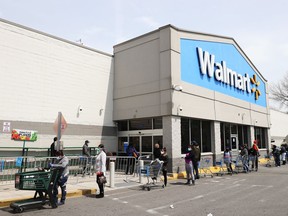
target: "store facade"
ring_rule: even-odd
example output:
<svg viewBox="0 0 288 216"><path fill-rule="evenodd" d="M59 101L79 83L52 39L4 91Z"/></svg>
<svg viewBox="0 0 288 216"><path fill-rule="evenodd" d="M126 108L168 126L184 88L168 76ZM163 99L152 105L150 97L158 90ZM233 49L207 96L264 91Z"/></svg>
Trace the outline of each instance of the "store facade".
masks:
<svg viewBox="0 0 288 216"><path fill-rule="evenodd" d="M121 44L114 46L114 101L113 118L118 126L118 152L121 153L124 149L124 142L132 142L142 154L152 154L154 143L158 142L166 147L172 160L171 171L175 172L183 169L184 162L182 158L189 143L194 140L200 144L203 155L213 158L214 162L219 158L226 147L231 148L236 155L241 145L246 144L250 145L257 138L260 147L264 152L269 146L269 138L270 118L268 100L267 82L233 38L219 36L187 31L169 25Z"/></svg>
<svg viewBox="0 0 288 216"><path fill-rule="evenodd" d="M269 148L270 132L270 114L268 100L267 82L233 38L219 36L187 31L168 25L146 34L114 46L114 55L112 55L4 20L0 20L0 33L2 39L0 43L1 89L1 97L2 101L0 122L3 126L0 142L0 149L22 147L22 142L11 141L11 132L14 128L38 131L38 141L26 143L29 148L48 148L56 134L53 129L59 110L64 116L69 125L62 136L65 147L81 147L86 139L90 140L90 146L95 147L104 142L108 151L124 154L124 145L132 142L141 154L152 154L155 142L165 146L171 159L170 172L182 171L184 165L183 156L189 143L194 140L200 144L203 156L213 158L213 163L219 158L226 147L230 147L236 154L240 146L246 143L251 146L252 141L258 139L260 149L264 151Z"/></svg>

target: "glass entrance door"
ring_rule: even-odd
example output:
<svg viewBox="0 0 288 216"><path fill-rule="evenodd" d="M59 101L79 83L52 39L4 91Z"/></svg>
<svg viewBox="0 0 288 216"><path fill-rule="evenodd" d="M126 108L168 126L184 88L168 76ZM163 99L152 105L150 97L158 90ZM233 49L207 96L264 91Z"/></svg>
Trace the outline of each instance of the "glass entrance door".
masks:
<svg viewBox="0 0 288 216"><path fill-rule="evenodd" d="M239 145L238 142L238 135L236 134L231 134L231 140L230 138L231 142L230 141L231 145L231 148L233 156L233 158L237 157L239 153L238 146Z"/></svg>
<svg viewBox="0 0 288 216"><path fill-rule="evenodd" d="M153 154L153 148L152 135L129 135L129 137L128 142L133 144L136 149L139 153L141 155L149 155Z"/></svg>

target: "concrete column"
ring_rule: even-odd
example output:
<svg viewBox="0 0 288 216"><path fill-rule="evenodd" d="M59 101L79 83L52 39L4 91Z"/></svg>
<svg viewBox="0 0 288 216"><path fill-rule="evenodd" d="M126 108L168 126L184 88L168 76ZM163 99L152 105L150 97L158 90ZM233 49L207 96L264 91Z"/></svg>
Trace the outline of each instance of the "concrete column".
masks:
<svg viewBox="0 0 288 216"><path fill-rule="evenodd" d="M251 147L253 143L254 139L254 127L252 126L249 127L248 136L248 142L250 139L250 143L248 143L248 147L249 145Z"/></svg>
<svg viewBox="0 0 288 216"><path fill-rule="evenodd" d="M163 117L163 145L167 148L167 152L170 159L169 162L168 166L169 168L168 172L171 172L176 173L180 171L182 171L180 167L184 167L184 162L181 158L181 117L177 116L167 116Z"/></svg>
<svg viewBox="0 0 288 216"><path fill-rule="evenodd" d="M220 122L216 121L212 122L212 145L213 159L214 164L216 160L220 160L218 159L222 158L221 147L221 129Z"/></svg>

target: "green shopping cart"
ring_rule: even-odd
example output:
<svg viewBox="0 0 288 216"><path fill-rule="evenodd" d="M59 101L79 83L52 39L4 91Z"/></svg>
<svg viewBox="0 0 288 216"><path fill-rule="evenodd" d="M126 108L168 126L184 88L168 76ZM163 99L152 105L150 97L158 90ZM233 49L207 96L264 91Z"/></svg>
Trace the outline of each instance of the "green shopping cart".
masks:
<svg viewBox="0 0 288 216"><path fill-rule="evenodd" d="M56 208L57 204L53 198L52 193L54 185L56 182L59 174L59 170L53 169L54 170L46 171L42 170L25 172L15 174L15 188L21 190L35 190L34 198L18 201L10 204L10 206L14 212L19 213L23 212L25 208L29 208L42 206L46 204L50 204L52 208Z"/></svg>

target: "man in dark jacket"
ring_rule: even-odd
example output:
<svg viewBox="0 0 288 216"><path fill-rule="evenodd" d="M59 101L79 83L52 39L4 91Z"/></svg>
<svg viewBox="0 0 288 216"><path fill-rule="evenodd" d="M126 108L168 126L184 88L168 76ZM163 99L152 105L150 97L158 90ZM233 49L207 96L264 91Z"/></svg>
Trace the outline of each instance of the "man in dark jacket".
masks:
<svg viewBox="0 0 288 216"><path fill-rule="evenodd" d="M84 156L83 163L83 173L82 171L83 177L87 172L88 163L90 163L90 153L88 145L89 142L90 144L89 140L86 140L82 148L82 155Z"/></svg>
<svg viewBox="0 0 288 216"><path fill-rule="evenodd" d="M199 145L196 141L192 141L192 151L194 155L194 160L192 161L195 173L195 178L198 179L199 179L199 171L198 169L200 164L201 156L201 151Z"/></svg>
<svg viewBox="0 0 288 216"><path fill-rule="evenodd" d="M50 147L50 157L56 157L56 146L57 142L56 144L57 140L57 137L54 137L53 142Z"/></svg>

